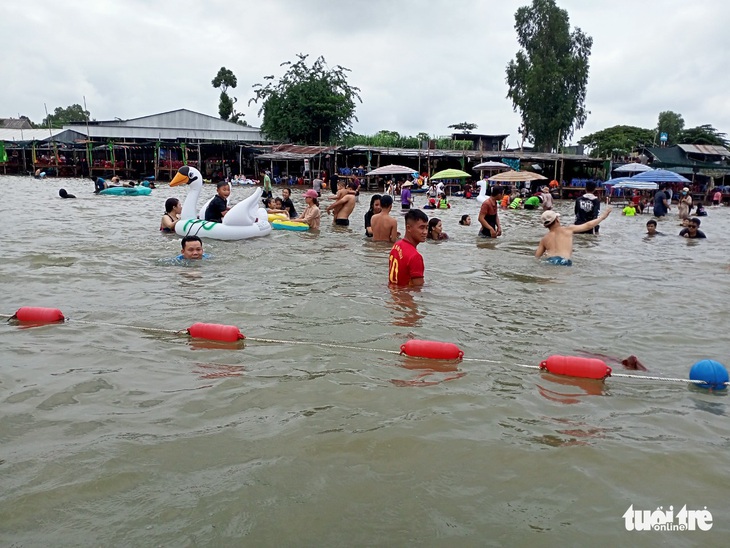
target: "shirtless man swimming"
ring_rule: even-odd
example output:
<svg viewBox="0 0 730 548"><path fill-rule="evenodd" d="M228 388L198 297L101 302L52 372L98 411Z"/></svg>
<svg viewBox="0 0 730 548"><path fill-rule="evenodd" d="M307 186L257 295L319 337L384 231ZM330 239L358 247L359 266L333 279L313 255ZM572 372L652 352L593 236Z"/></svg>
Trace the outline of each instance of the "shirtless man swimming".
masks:
<svg viewBox="0 0 730 548"><path fill-rule="evenodd" d="M335 197L335 202L327 207L326 210L328 214L333 213L334 215L334 224L340 226L349 226L349 217L353 210L356 204L356 198L355 191L347 188L344 181L338 181L338 191Z"/></svg>
<svg viewBox="0 0 730 548"><path fill-rule="evenodd" d="M542 223L550 231L541 240L535 254L538 259L547 254L547 261L553 264L563 266L572 266L573 237L575 233L582 233L600 224L610 213L612 208L608 207L598 218L579 225L572 225L565 227L561 226L559 219L560 214L552 210L545 211L541 216Z"/></svg>
<svg viewBox="0 0 730 548"><path fill-rule="evenodd" d="M391 243L395 243L400 235L397 230L397 220L389 215L393 205L393 198L388 194L381 196L380 200L381 206L381 212L372 216L371 221L372 241L387 241Z"/></svg>

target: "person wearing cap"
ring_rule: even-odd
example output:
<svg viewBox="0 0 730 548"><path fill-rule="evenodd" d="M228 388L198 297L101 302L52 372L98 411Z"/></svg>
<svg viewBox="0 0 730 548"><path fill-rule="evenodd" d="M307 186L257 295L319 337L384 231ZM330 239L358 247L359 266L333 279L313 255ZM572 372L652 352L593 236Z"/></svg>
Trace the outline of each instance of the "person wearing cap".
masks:
<svg viewBox="0 0 730 548"><path fill-rule="evenodd" d="M412 197L410 189L413 182L407 181L402 184L401 189L401 209L404 211L410 210L412 202Z"/></svg>
<svg viewBox="0 0 730 548"><path fill-rule="evenodd" d="M313 189L308 189L303 195L305 199L306 207L300 216L291 221L304 223L308 224L310 230L319 230L320 224L321 213L319 208L319 204L317 191Z"/></svg>
<svg viewBox="0 0 730 548"><path fill-rule="evenodd" d="M706 235L699 228L701 223L700 218L694 217L689 220L686 228L682 229L679 235L683 237L692 239L696 238L701 239L706 238Z"/></svg>
<svg viewBox="0 0 730 548"><path fill-rule="evenodd" d="M544 186L540 189L541 191L542 207L544 211L551 210L553 207L553 198L548 187Z"/></svg>
<svg viewBox="0 0 730 548"><path fill-rule="evenodd" d="M692 207L693 207L692 198L689 192L689 187L684 187L681 191L678 207L678 215L680 220L689 219L689 215Z"/></svg>
<svg viewBox="0 0 730 548"><path fill-rule="evenodd" d="M429 198L428 203L422 207L424 208L422 209L437 209L437 205L436 200L435 198Z"/></svg>
<svg viewBox="0 0 730 548"><path fill-rule="evenodd" d="M560 224L560 214L551 210L542 213L541 218L543 225L550 231L541 240L535 253L535 257L539 259L546 255L547 261L553 264L563 266L572 266L573 237L575 233L579 233L584 232L597 226L609 215L612 209L611 207L607 207L603 213L597 218L580 225L572 225L564 227Z"/></svg>

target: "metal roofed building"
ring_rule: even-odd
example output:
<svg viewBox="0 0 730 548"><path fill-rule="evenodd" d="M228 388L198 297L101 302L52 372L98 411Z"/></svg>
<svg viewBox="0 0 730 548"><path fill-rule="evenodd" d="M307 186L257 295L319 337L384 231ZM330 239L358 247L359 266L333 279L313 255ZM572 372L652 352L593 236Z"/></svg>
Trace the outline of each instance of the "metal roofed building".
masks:
<svg viewBox="0 0 730 548"><path fill-rule="evenodd" d="M189 142L208 142L212 141L238 143L262 143L266 141L259 128L232 123L215 117L184 109L177 110L125 120L89 121L87 130L87 122L76 122L64 126L64 129L71 129L88 136L89 139L113 139L136 140L169 140Z"/></svg>

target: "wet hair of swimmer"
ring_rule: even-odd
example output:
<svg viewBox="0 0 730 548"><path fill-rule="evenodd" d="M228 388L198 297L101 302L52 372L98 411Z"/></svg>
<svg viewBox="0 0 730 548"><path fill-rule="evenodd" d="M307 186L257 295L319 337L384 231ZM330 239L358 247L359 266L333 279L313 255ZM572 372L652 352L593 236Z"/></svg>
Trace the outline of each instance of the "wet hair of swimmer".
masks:
<svg viewBox="0 0 730 548"><path fill-rule="evenodd" d="M186 236L182 238L181 242L181 246L182 250L185 250L186 244L189 242L198 242L202 245L202 240L197 236L191 235L193 236Z"/></svg>
<svg viewBox="0 0 730 548"><path fill-rule="evenodd" d="M657 221L653 219L647 221L646 225L647 227L651 225L653 225L655 228L657 225Z"/></svg>
<svg viewBox="0 0 730 548"><path fill-rule="evenodd" d="M391 195L385 194L380 197L381 208L386 209L392 206L393 204L393 199Z"/></svg>
<svg viewBox="0 0 730 548"><path fill-rule="evenodd" d="M165 203L165 209L166 213L170 213L179 203L179 200L176 198L168 198Z"/></svg>
<svg viewBox="0 0 730 548"><path fill-rule="evenodd" d="M76 198L76 196L71 194L68 194L66 190L63 188L62 187L59 191L59 195L60 197L65 199L70 198Z"/></svg>
<svg viewBox="0 0 730 548"><path fill-rule="evenodd" d="M491 189L491 196L496 197L504 194L504 187L498 186L496 186Z"/></svg>
<svg viewBox="0 0 730 548"><path fill-rule="evenodd" d="M461 225L465 225L466 221L469 217L469 215L467 214L463 214L465 215L462 215L460 220L459 223Z"/></svg>
<svg viewBox="0 0 730 548"><path fill-rule="evenodd" d="M429 219L425 213L419 209L411 209L405 216L405 223L408 225L420 221L428 223Z"/></svg>
<svg viewBox="0 0 730 548"><path fill-rule="evenodd" d="M436 217L432 217L428 222L428 238L432 237L433 231L433 230L438 224L438 223L442 221Z"/></svg>
<svg viewBox="0 0 730 548"><path fill-rule="evenodd" d="M381 200L381 195L377 194L375 194L371 197L370 206L370 211L372 211L376 200ZM382 206L382 201L381 204Z"/></svg>
<svg viewBox="0 0 730 548"><path fill-rule="evenodd" d="M219 181L216 185L216 187L217 189L225 186L227 186L230 184L228 182L224 180L225 181Z"/></svg>

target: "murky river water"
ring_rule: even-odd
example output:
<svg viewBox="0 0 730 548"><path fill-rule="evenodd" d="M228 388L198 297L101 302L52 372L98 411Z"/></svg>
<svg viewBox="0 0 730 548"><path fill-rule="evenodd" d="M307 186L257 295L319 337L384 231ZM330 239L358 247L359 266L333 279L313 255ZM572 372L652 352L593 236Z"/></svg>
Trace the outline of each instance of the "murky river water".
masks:
<svg viewBox="0 0 730 548"><path fill-rule="evenodd" d="M420 245L426 264L426 285L421 291L391 293L386 284L388 248L371 244L361 236L368 195L362 196L350 229L333 229L325 216L321 233L274 232L269 237L236 242L206 241L205 248L214 258L191 267L167 264L179 251L179 238L157 233L165 198L185 195L186 189L161 187L148 197L94 197L90 182L0 177L3 194L0 275L1 313L10 315L21 306L59 307L70 319L67 323L27 329L0 323L0 543L4 546L380 546L687 545L726 545L730 531L728 398L676 383L610 378L604 383L556 377L517 365L536 365L551 354L601 353L621 357L635 353L655 376L687 378L691 364L706 357L728 364L730 209L710 210L702 225L707 241L678 239L676 216L659 224L666 237L644 238L646 216L625 218L617 211L603 224L601 237L577 237L572 269L537 264L532 254L544 230L531 210L501 213L506 236L495 242L477 239L477 228L457 225L462 212L477 217L478 203L453 197L453 209L438 213L451 240ZM628 533L622 516L631 505L637 510L708 508L714 518L711 531ZM249 342L244 349L219 348L167 333L121 326L183 329L197 321L238 325L248 337L292 342ZM388 354L413 337L457 343L473 361L445 365ZM57 198L60 186L79 197L74 201ZM569 221L572 203L557 205ZM426 375L425 365L443 369ZM246 193L236 187L234 202Z"/></svg>

